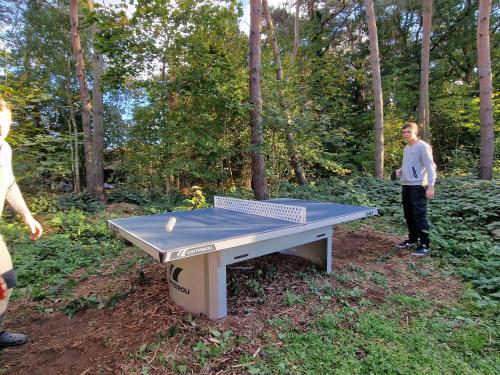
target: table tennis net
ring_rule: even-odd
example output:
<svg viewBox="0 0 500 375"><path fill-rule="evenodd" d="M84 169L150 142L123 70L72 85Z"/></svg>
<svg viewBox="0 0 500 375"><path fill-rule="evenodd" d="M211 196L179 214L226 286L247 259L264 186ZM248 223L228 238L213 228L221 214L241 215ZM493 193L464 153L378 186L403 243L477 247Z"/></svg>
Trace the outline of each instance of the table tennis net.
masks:
<svg viewBox="0 0 500 375"><path fill-rule="evenodd" d="M214 207L254 215L272 218L306 224L306 208L298 206L258 201L253 201L227 197L215 196L214 199Z"/></svg>

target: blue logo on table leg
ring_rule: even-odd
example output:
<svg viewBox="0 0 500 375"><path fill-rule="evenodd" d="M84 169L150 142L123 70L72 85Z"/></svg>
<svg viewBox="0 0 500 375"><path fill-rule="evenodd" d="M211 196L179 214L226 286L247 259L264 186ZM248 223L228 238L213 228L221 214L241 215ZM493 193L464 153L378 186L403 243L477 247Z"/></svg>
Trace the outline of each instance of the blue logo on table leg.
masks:
<svg viewBox="0 0 500 375"><path fill-rule="evenodd" d="M190 294L190 290L184 287L179 284L179 276L183 269L172 264L171 263L169 270L169 278L171 283L173 287L181 292L186 294Z"/></svg>

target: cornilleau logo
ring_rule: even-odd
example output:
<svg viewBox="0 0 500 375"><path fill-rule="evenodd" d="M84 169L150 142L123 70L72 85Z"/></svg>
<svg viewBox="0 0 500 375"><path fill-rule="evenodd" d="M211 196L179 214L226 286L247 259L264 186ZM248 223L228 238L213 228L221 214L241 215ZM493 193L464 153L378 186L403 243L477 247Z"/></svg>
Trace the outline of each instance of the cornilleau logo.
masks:
<svg viewBox="0 0 500 375"><path fill-rule="evenodd" d="M171 264L169 268L169 278L172 286L179 291L186 294L190 294L190 290L184 287L179 284L179 276L183 269L172 264Z"/></svg>
<svg viewBox="0 0 500 375"><path fill-rule="evenodd" d="M170 275L170 279L178 283L179 282L178 278L183 269L179 267L175 267L172 263L172 265L170 265L170 272L169 270Z"/></svg>
<svg viewBox="0 0 500 375"><path fill-rule="evenodd" d="M189 256L191 256L203 253L215 250L215 245L211 244L210 245L200 246L201 247L192 248L181 250L177 252L177 258L181 258Z"/></svg>

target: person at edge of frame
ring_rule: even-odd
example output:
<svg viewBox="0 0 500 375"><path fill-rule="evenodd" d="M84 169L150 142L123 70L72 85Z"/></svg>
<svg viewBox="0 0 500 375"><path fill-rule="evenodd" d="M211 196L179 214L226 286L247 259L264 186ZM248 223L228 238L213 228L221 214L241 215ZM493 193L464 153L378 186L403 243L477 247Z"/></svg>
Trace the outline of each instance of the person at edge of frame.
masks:
<svg viewBox="0 0 500 375"><path fill-rule="evenodd" d="M415 250L411 253L415 256L421 257L427 255L430 251L430 244L428 231L429 227L427 217L427 200L433 198L435 194L434 187L436 179L436 167L433 159L431 146L418 138L418 125L413 122L406 122L402 128L402 135L407 144L404 149L402 167L396 170L396 176L401 177L402 191L402 201L404 214L409 233L409 238L396 246L399 248L411 248Z"/></svg>
<svg viewBox="0 0 500 375"><path fill-rule="evenodd" d="M0 217L3 211L3 207L6 200L23 219L25 223L31 231L31 237L34 241L42 235L43 229L39 222L34 219L25 203L18 186L15 181L12 169L12 151L9 144L5 140L9 132L12 119L12 114L10 109L6 102L0 98ZM12 262L10 254L0 234L0 324L2 322L12 290L16 283L16 274ZM8 332L0 329L0 350L7 347L22 345L27 342L27 336L23 334Z"/></svg>

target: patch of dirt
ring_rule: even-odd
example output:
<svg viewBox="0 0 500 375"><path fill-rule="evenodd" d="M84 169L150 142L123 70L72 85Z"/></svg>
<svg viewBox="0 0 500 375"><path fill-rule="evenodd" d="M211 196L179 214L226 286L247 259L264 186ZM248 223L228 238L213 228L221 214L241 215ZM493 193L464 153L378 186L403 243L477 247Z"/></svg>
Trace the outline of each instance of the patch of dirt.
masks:
<svg viewBox="0 0 500 375"><path fill-rule="evenodd" d="M295 329L306 330L310 328L311 318L318 312L338 309L344 303L357 304L359 299L349 297L348 293L357 287L364 298L375 304L384 302L387 295L398 292L409 295L421 295L439 304L447 304L458 300L463 287L458 280L445 276L433 267L433 261L429 259L413 259L409 251L396 251L394 245L402 239L388 236L366 227L354 232L337 227L334 233L334 275L326 275L308 261L287 255L275 254L246 261L227 268L229 317L212 322L202 315L192 317L171 301L168 292L166 266L154 263L142 267L136 266L117 276L113 272L91 277L81 282L75 290L75 297L123 293L127 296L114 307L89 309L70 319L61 312L61 303L39 303L24 299L10 303L5 329L28 333L30 340L26 346L7 349L0 353L0 364L8 374L120 374L139 373L144 365L151 374L170 374L174 365L188 364L192 374L238 374L247 373L239 362L243 355L256 356L271 337L275 346L281 343L269 319L287 318ZM203 369L199 364L201 352L192 352L192 347L198 342L214 345L210 333L215 329L221 332L229 330L240 339L224 355L211 359ZM330 300L322 300L314 288L326 288L342 290L344 298L334 294ZM285 291L305 298L304 305L284 303Z"/></svg>

